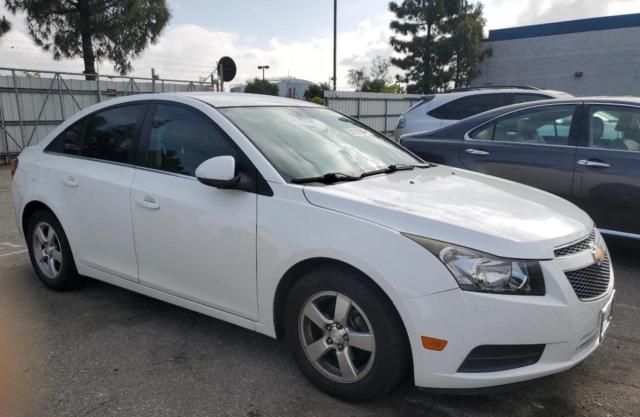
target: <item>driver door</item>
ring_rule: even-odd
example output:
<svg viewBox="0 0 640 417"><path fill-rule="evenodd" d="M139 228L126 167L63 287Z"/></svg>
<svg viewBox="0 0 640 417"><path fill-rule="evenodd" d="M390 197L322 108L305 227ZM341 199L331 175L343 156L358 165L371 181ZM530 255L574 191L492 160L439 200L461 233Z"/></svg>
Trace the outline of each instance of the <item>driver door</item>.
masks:
<svg viewBox="0 0 640 417"><path fill-rule="evenodd" d="M192 301L252 320L257 320L256 255L256 194L244 191L219 189L202 184L194 176L195 170L203 161L216 156L229 155L238 158L239 151L210 119L196 110L182 105L161 103L151 105L140 152L141 167L135 170L131 194L131 208L140 283Z"/></svg>

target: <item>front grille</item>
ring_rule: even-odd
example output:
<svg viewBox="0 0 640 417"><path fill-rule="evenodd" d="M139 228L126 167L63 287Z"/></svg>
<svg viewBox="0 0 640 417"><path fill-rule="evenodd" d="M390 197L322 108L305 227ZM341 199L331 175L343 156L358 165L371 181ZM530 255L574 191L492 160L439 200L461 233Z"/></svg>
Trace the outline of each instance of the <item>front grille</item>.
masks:
<svg viewBox="0 0 640 417"><path fill-rule="evenodd" d="M486 345L478 346L471 351L457 371L460 372L469 373L492 372L501 371L518 368L534 364L538 362L545 348L545 344L537 344L533 345Z"/></svg>
<svg viewBox="0 0 640 417"><path fill-rule="evenodd" d="M611 268L608 254L602 263L598 264L597 263L581 269L564 272L567 277L579 299L584 300L594 299L606 293L609 286L611 275Z"/></svg>
<svg viewBox="0 0 640 417"><path fill-rule="evenodd" d="M579 253L590 249L594 247L597 239L596 230L594 229L590 235L586 238L582 240L572 244L562 247L558 248L554 250L555 257L562 257L571 255Z"/></svg>

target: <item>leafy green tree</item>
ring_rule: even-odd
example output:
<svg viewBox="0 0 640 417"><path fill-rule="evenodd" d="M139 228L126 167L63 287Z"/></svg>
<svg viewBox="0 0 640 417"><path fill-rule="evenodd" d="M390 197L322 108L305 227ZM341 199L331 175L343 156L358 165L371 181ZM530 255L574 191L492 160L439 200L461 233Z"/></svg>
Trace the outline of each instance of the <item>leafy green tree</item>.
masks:
<svg viewBox="0 0 640 417"><path fill-rule="evenodd" d="M7 20L6 20L5 16L2 16L0 19L0 37L1 37L11 29L11 23Z"/></svg>
<svg viewBox="0 0 640 417"><path fill-rule="evenodd" d="M386 93L399 94L404 94L406 93L406 89L401 85L397 83L396 83L385 86L382 92Z"/></svg>
<svg viewBox="0 0 640 417"><path fill-rule="evenodd" d="M384 92L385 86L386 88L386 83L384 80L380 79L368 79L363 82L363 83L362 87L360 91L365 92Z"/></svg>
<svg viewBox="0 0 640 417"><path fill-rule="evenodd" d="M279 95L279 90L277 85L267 80L263 80L256 77L253 81L248 82L244 90L245 93L261 94L266 95L271 95L275 96Z"/></svg>
<svg viewBox="0 0 640 417"><path fill-rule="evenodd" d="M323 98L316 96L317 97L312 97L309 101L314 103L316 104L325 105L325 102Z"/></svg>
<svg viewBox="0 0 640 417"><path fill-rule="evenodd" d="M450 27L451 37L447 40L453 53L453 81L455 87L464 87L469 85L470 81L478 75L478 68L480 63L485 56L486 52L482 44L483 30L486 21L483 16L483 7L480 3L473 5L464 0L461 5L461 9L457 16L450 23Z"/></svg>
<svg viewBox="0 0 640 417"><path fill-rule="evenodd" d="M366 75L366 69L362 68L357 70L350 70L349 82L357 91L368 92L390 92L394 93L399 92L404 92L404 89L400 86L396 84L389 84L390 81L389 70L391 66L391 60L377 56L372 62L368 74L370 75Z"/></svg>
<svg viewBox="0 0 640 417"><path fill-rule="evenodd" d="M171 16L165 0L62 0L58 1L44 0L5 0L5 5L12 13L25 12L27 17L27 27L34 41L46 51L52 50L54 59L82 57L84 61L84 72L89 80L94 78L89 74L96 74L95 61L105 58L114 62L114 69L124 75L132 70L131 60L139 56L150 43L155 43Z"/></svg>
<svg viewBox="0 0 640 417"><path fill-rule="evenodd" d="M319 98L322 104L324 104L324 91L331 90L331 88L328 83L324 82L319 84L314 83L310 85L304 94L304 98L308 101L314 101L313 98Z"/></svg>
<svg viewBox="0 0 640 417"><path fill-rule="evenodd" d="M420 93L431 93L448 89L452 83L464 83L476 72L479 61L478 52L481 48L482 30L485 22L482 16L482 5L470 6L467 0L404 0L399 3L393 2L389 3L389 9L395 16L389 27L396 33L389 41L395 52L401 53L401 57L391 59L394 65L405 71L404 76L398 77L398 81L405 83L409 92Z"/></svg>
<svg viewBox="0 0 640 417"><path fill-rule="evenodd" d="M373 59L369 73L372 80L381 80L388 83L389 75L389 70L391 66L391 61L380 56Z"/></svg>
<svg viewBox="0 0 640 417"><path fill-rule="evenodd" d="M365 68L363 67L359 69L349 69L347 76L348 82L356 91L360 91L364 82L367 80L367 76L365 74Z"/></svg>

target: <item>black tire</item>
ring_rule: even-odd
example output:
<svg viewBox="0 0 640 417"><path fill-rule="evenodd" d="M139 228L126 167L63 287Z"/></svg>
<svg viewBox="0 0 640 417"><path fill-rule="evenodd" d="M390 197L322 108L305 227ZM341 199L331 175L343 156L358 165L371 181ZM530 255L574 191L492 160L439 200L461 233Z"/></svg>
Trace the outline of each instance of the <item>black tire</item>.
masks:
<svg viewBox="0 0 640 417"><path fill-rule="evenodd" d="M344 400L354 402L367 401L388 393L400 383L408 373L410 362L410 355L408 343L402 322L395 308L383 292L365 277L349 268L338 266L327 266L310 271L295 284L288 297L285 312L285 336L294 358L302 373L317 387L329 394ZM334 292L348 297L353 303L350 311L361 310L370 326L375 338L375 354L371 360L367 373L354 382L342 382L331 379L318 369L308 357L303 344L304 332L300 319L304 307L308 305L308 301L327 292ZM352 356L358 353L353 347L349 347ZM327 357L324 361L328 362L333 358ZM338 344L334 349L337 356ZM318 340L328 335L324 334ZM317 327L316 333L321 330Z"/></svg>
<svg viewBox="0 0 640 417"><path fill-rule="evenodd" d="M65 233L57 218L50 211L44 210L38 210L32 214L28 221L26 233L26 239L28 247L30 259L36 273L41 281L48 287L54 290L59 291L69 290L78 287L84 279L78 274L73 256ZM59 271L52 276L49 276L44 272L37 259L36 249L34 244L37 239L34 234L36 227L40 225L47 225L52 228L55 233L56 238L56 246L61 254L62 260L59 264Z"/></svg>

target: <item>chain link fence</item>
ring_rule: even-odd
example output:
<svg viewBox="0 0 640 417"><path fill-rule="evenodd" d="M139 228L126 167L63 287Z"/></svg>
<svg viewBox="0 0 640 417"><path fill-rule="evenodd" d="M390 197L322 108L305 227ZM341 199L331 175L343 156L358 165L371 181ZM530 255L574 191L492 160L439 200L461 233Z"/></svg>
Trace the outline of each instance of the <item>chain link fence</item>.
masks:
<svg viewBox="0 0 640 417"><path fill-rule="evenodd" d="M216 88L213 81L198 81L137 77L95 75L93 80L86 80L85 75L80 73L62 72L0 67L0 162L9 162L11 156L20 152L23 148L36 143L68 117L86 107L105 100L128 95L146 93L201 91L212 91Z"/></svg>

